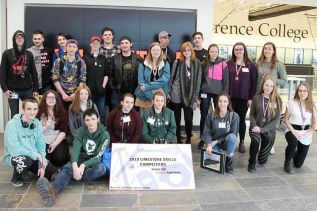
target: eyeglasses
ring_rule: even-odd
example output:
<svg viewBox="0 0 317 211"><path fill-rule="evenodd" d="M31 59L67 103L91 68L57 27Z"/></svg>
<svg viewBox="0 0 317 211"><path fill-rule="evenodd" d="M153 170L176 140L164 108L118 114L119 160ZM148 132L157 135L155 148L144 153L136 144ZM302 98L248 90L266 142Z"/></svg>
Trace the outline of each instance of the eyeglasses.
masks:
<svg viewBox="0 0 317 211"><path fill-rule="evenodd" d="M47 96L46 99L51 100L56 100L56 97L52 96Z"/></svg>
<svg viewBox="0 0 317 211"><path fill-rule="evenodd" d="M309 90L298 90L298 92L305 93L309 92L307 91Z"/></svg>
<svg viewBox="0 0 317 211"><path fill-rule="evenodd" d="M244 51L244 49L242 48L240 49L234 49L234 51Z"/></svg>

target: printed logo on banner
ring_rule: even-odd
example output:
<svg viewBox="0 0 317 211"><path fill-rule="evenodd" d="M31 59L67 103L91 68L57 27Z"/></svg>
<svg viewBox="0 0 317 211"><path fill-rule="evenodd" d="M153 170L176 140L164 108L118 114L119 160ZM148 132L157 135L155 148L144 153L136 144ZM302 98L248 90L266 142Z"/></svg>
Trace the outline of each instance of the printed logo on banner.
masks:
<svg viewBox="0 0 317 211"><path fill-rule="evenodd" d="M189 189L195 189L195 184L193 171L192 154L190 145L162 144L130 144L114 143L112 146L111 169L110 174L110 183L109 188L115 190L125 189L134 190L166 190Z"/></svg>

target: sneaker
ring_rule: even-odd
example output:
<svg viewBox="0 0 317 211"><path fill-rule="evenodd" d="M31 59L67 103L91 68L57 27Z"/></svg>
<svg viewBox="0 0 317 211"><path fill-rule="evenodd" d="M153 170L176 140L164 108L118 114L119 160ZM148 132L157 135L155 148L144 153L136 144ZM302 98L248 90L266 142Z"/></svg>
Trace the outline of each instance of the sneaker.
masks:
<svg viewBox="0 0 317 211"><path fill-rule="evenodd" d="M256 172L256 168L254 164L248 164L248 171L251 173L255 173Z"/></svg>
<svg viewBox="0 0 317 211"><path fill-rule="evenodd" d="M275 150L274 146L273 146L270 151L271 156L272 155L275 154Z"/></svg>
<svg viewBox="0 0 317 211"><path fill-rule="evenodd" d="M20 187L24 185L22 184L24 184L22 179L13 179L12 178L11 183L14 187Z"/></svg>
<svg viewBox="0 0 317 211"><path fill-rule="evenodd" d="M41 178L39 178L36 183L36 189L38 193L41 197L45 205L46 206L50 207L54 205L56 196L56 192L54 188L51 184L47 179L48 178L43 177Z"/></svg>
<svg viewBox="0 0 317 211"><path fill-rule="evenodd" d="M13 173L13 175L11 180L11 184L15 187L19 187L23 186L23 183L22 174L18 174L15 170L14 168Z"/></svg>

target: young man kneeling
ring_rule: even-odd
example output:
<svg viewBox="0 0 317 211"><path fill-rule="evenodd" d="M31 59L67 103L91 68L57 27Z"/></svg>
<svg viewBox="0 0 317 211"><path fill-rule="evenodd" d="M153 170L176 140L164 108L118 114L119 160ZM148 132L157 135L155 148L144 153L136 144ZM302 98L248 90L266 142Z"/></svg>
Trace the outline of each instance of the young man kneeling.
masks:
<svg viewBox="0 0 317 211"><path fill-rule="evenodd" d="M45 177L38 180L36 185L37 191L43 200L46 206L53 206L55 202L55 195L68 185L71 179L78 181L91 181L105 175L106 173L106 166L102 162L102 157L104 152L109 146L110 140L109 135L105 127L99 123L99 119L97 111L89 109L84 112L83 116L85 125L77 130L73 145L73 149L71 158L71 162L64 165L61 169L54 182L50 183Z"/></svg>

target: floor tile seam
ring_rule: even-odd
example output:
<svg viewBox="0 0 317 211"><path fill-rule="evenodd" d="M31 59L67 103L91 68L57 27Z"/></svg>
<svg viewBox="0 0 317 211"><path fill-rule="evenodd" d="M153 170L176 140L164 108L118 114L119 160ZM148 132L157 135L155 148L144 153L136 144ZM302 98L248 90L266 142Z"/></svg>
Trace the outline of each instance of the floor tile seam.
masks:
<svg viewBox="0 0 317 211"><path fill-rule="evenodd" d="M118 194L125 195L134 195L139 194L137 192L133 193L112 193L108 192L110 193L82 193L82 195L111 195L109 194L116 195L120 195ZM72 195L70 194L64 194L67 195ZM78 194L72 194L75 195L80 195Z"/></svg>
<svg viewBox="0 0 317 211"><path fill-rule="evenodd" d="M243 177L238 177L234 178L237 180L238 179L249 179L262 178L277 177L279 177L279 175L264 176L263 176L259 175L261 176L257 176Z"/></svg>
<svg viewBox="0 0 317 211"><path fill-rule="evenodd" d="M218 191L216 192L221 191L231 191L244 189L241 187L241 188L237 188L227 189L205 189L197 190L194 192L199 192L214 191Z"/></svg>
<svg viewBox="0 0 317 211"><path fill-rule="evenodd" d="M78 211L81 206L81 204L82 200L85 187L86 183L86 181L82 186L82 190L80 196L80 198L78 206Z"/></svg>
<svg viewBox="0 0 317 211"><path fill-rule="evenodd" d="M216 204L221 205L222 203L222 205L226 204L239 203L251 202L255 203L255 201L253 200L246 200L242 201L232 200L234 201L230 201L218 203L209 202L211 203L200 203L200 205L215 205Z"/></svg>
<svg viewBox="0 0 317 211"><path fill-rule="evenodd" d="M272 201L279 201L282 199L266 199L264 200L255 200L256 207L257 206L258 206L260 210L264 210L265 209L261 208L259 202L264 201L262 202L266 202L263 204L267 204L270 203ZM305 197L297 197L295 198L290 198L292 199L286 198L287 199L291 200L298 199L305 199ZM283 198L282 200L284 200Z"/></svg>
<svg viewBox="0 0 317 211"><path fill-rule="evenodd" d="M17 204L15 208L15 209L19 208L20 205L26 196L27 194L26 195L27 191L26 190L26 193L24 194L22 194L22 196L20 200ZM27 187L30 188L30 187L31 186Z"/></svg>
<svg viewBox="0 0 317 211"><path fill-rule="evenodd" d="M290 187L294 188L294 185L291 185L287 184L283 186L282 185L270 186L257 187L251 188L242 188L245 189L249 189L247 190L251 189L264 188L281 188Z"/></svg>
<svg viewBox="0 0 317 211"><path fill-rule="evenodd" d="M279 178L284 181L286 183L293 186L298 186L298 185L290 184L288 181L287 183L287 179L284 178L283 180L283 177ZM315 182L307 183L303 184L299 184L302 185L317 185L317 181ZM293 176L288 176L291 177Z"/></svg>

